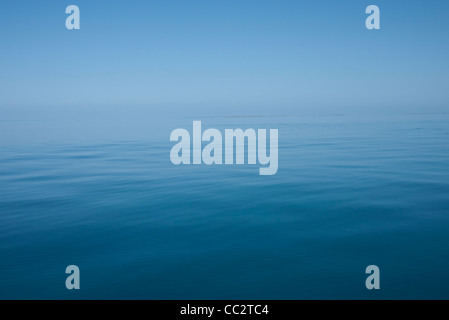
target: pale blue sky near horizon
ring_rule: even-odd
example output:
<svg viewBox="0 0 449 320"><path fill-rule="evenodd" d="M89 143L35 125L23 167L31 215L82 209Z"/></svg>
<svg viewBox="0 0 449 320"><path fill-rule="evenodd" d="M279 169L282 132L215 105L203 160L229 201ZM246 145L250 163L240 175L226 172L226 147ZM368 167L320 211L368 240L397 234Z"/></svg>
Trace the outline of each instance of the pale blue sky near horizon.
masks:
<svg viewBox="0 0 449 320"><path fill-rule="evenodd" d="M411 1L357 0L339 1L247 0L96 1L75 0L70 1L12 1L0 3L0 113L4 116L29 112L49 113L122 108L147 111L153 114L178 112L187 115L193 110L201 110L206 115L286 113L320 111L334 113L351 111L370 112L374 110L417 112L449 112L449 55L448 31L449 1ZM81 13L81 29L68 31L65 27L65 7L71 4L79 5ZM381 8L381 30L370 31L365 28L366 7L373 3Z"/></svg>

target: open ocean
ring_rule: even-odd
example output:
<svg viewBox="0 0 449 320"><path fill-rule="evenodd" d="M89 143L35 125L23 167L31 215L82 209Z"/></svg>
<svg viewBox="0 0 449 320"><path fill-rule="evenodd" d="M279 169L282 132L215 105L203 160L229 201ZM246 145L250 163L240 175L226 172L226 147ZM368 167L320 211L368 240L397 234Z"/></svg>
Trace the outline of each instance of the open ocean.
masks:
<svg viewBox="0 0 449 320"><path fill-rule="evenodd" d="M409 114L358 116L341 114L321 116L287 116L243 118L225 117L168 117L161 119L148 117L93 120L0 120L0 299L402 299L449 299L449 114ZM170 131L180 127L192 131L192 120L201 120L204 128L279 129L279 170L275 176L259 176L259 165L174 166L170 161ZM380 267L381 290L368 291L365 286L365 267L373 264ZM73 264L79 266L81 273L81 290L67 291L65 268Z"/></svg>

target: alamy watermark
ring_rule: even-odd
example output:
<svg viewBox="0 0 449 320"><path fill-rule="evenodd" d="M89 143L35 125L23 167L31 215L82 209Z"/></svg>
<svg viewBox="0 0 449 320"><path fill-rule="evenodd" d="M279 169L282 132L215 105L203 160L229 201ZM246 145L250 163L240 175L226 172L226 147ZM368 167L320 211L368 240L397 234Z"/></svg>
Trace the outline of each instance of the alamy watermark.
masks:
<svg viewBox="0 0 449 320"><path fill-rule="evenodd" d="M370 290L380 290L380 270L378 266L374 265L369 265L366 269L365 273L370 275L366 278L365 284L367 289Z"/></svg>
<svg viewBox="0 0 449 320"><path fill-rule="evenodd" d="M366 8L365 12L369 15L365 22L366 28L369 30L380 30L380 10L378 6L374 5L371 5ZM66 28L69 30L80 30L80 10L78 6L74 5L70 5L66 7L66 14L70 14L66 19Z"/></svg>
<svg viewBox="0 0 449 320"><path fill-rule="evenodd" d="M78 6L74 5L68 5L66 9L66 14L70 14L66 19L66 28L69 30L75 29L78 30L80 29L80 11Z"/></svg>
<svg viewBox="0 0 449 320"><path fill-rule="evenodd" d="M203 164L210 165L214 164L219 165L230 165L234 164L234 148L235 150L235 164L240 165L245 164L245 159L247 164L254 165L258 163L262 166L259 170L259 175L275 175L278 170L278 129L269 129L269 149L267 146L268 142L266 129L247 129L244 131L241 129L224 129L224 142L222 133L219 130L211 128L202 132L202 126L201 121L193 121L193 130L192 135L185 129L180 128L173 130L170 136L170 141L177 142L172 148L170 154L170 159L173 164L178 165L182 164L187 165L193 164L198 165ZM245 145L249 146L245 153ZM208 143L202 148L204 142Z"/></svg>
<svg viewBox="0 0 449 320"><path fill-rule="evenodd" d="M68 290L74 290L72 289L79 290L80 288L80 270L78 266L74 265L71 265L66 268L65 273L70 275L66 278L66 281L65 283Z"/></svg>

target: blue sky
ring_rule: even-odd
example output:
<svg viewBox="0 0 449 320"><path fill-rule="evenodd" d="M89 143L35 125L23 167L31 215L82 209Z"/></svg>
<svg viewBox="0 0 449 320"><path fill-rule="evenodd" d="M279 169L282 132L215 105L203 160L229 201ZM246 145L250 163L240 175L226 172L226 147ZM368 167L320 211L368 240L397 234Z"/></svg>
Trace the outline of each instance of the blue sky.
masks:
<svg viewBox="0 0 449 320"><path fill-rule="evenodd" d="M335 112L379 110L421 112L448 112L449 90L449 1L318 0L314 1L284 0L217 0L111 1L1 1L0 9L0 111L16 112L26 110L63 110L94 108L140 108L151 112L176 111L187 114L194 109L213 115L229 112L260 113L311 112L316 110ZM381 31L370 31L365 28L365 8L372 3L381 8ZM81 13L81 30L68 31L65 27L65 7L71 4L79 5Z"/></svg>

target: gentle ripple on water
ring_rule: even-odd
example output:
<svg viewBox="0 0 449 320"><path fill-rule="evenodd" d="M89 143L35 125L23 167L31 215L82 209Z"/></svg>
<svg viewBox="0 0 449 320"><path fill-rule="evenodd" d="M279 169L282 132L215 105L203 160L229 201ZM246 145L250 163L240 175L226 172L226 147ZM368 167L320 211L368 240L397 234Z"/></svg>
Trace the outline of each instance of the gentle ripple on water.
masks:
<svg viewBox="0 0 449 320"><path fill-rule="evenodd" d="M448 298L449 238L449 155L448 115L423 118L410 115L396 119L363 121L345 116L309 120L298 117L270 119L207 119L202 122L218 129L240 127L279 128L279 172L273 177L259 177L257 166L174 166L169 162L170 139L139 140L134 137L126 141L106 143L107 139L94 143L4 144L0 153L0 298L184 298L285 299L318 298ZM77 264L82 270L83 290L75 296L64 288L65 266ZM382 272L382 291L373 295L364 288L364 268L371 264L380 265ZM190 129L192 119L176 120ZM177 127L167 122L166 131Z"/></svg>

